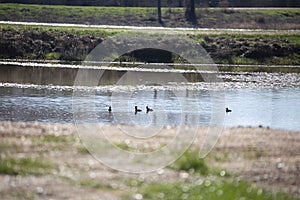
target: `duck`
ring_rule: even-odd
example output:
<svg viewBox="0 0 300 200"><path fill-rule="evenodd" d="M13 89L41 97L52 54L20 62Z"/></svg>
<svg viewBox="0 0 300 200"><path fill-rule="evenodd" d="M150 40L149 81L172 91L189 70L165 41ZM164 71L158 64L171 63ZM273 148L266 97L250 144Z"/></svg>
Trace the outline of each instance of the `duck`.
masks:
<svg viewBox="0 0 300 200"><path fill-rule="evenodd" d="M153 111L153 109L152 109L147 106L146 107L146 111L147 113Z"/></svg>
<svg viewBox="0 0 300 200"><path fill-rule="evenodd" d="M108 111L108 112L112 112L112 110L111 106L109 106Z"/></svg>
<svg viewBox="0 0 300 200"><path fill-rule="evenodd" d="M231 112L232 112L232 110L228 108L226 108L226 113Z"/></svg>
<svg viewBox="0 0 300 200"><path fill-rule="evenodd" d="M135 112L138 113L136 112L141 112L142 110L140 108L139 110L137 106L135 106Z"/></svg>

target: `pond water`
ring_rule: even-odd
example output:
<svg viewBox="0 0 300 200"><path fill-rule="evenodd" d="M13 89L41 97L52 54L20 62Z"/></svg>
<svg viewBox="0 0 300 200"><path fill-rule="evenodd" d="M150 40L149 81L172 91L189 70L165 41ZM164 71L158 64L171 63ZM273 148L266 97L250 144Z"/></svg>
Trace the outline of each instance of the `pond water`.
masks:
<svg viewBox="0 0 300 200"><path fill-rule="evenodd" d="M100 86L93 88L81 88L85 93L92 95L93 105L87 104L81 111L77 110L75 115L83 114L85 121L106 124L124 124L150 126L189 125L199 125L252 126L261 126L279 129L300 131L300 78L298 74L240 73L224 73L219 76L226 81L222 84L200 83L175 84L167 86ZM74 112L73 105L85 105L85 98L74 98L73 93L74 87L67 86L35 85L7 83L0 83L0 120L23 121L35 121L55 123L74 123ZM212 119L212 112L218 113L224 118L215 123ZM136 104L143 112L135 113L134 108ZM145 105L150 107L155 111L146 113ZM225 113L225 107L232 108L232 113ZM108 113L108 106L112 106L114 112Z"/></svg>

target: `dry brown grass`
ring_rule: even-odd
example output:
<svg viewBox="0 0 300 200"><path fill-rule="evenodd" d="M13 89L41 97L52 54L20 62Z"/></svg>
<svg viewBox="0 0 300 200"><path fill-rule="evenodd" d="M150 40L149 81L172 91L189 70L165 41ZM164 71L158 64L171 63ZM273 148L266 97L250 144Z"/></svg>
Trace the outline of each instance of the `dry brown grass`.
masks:
<svg viewBox="0 0 300 200"><path fill-rule="evenodd" d="M86 151L78 139L74 125L10 122L0 122L0 157L19 158L29 157L37 159L44 159L51 163L55 163L57 167L49 174L40 176L31 175L23 176L16 176L4 174L0 175L0 194L6 199L46 199L50 198L55 199L96 199L100 196L104 199L118 199L125 193L134 193L136 180L159 183L163 180L174 182L183 181L182 177L188 177L186 173L168 168L154 172L139 175L119 172L111 169L99 163ZM205 158L209 166L225 170L234 177L246 179L266 188L276 191L280 190L298 195L300 194L300 133L296 132L258 128L225 128L212 152ZM129 140L119 134L118 127L114 126L97 126L110 134L110 140L122 148L127 148L131 150L142 149L146 151L156 149L158 140L153 140L146 143L139 140ZM159 144L165 144L169 142L176 127L170 127L162 130L162 134L158 136ZM203 134L208 129L200 126L199 135L191 149L197 149L203 140ZM193 179L194 175L190 174L189 178Z"/></svg>

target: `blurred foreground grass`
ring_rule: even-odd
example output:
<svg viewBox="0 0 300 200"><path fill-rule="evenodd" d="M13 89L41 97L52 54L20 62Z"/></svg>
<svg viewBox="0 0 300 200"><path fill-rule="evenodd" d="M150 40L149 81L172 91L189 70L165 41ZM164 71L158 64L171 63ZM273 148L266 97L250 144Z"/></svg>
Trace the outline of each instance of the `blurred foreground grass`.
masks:
<svg viewBox="0 0 300 200"><path fill-rule="evenodd" d="M56 164L52 163L40 158L35 158L27 157L18 159L16 158L4 158L0 157L0 174L15 175L20 175L24 176L29 175L43 175L50 174L53 169L55 169L56 165Z"/></svg>
<svg viewBox="0 0 300 200"><path fill-rule="evenodd" d="M132 174L116 171L102 165L91 156L88 150L84 148L72 130L68 125L53 126L53 131L42 124L32 125L22 125L23 129L12 129L15 131L6 131L10 129L6 127L0 129L1 140L0 145L0 178L8 182L0 182L0 193L4 199L42 199L50 196L56 199L94 199L90 196L109 195L106 199L145 200L157 200L161 199L170 200L188 199L193 200L229 200L233 199L240 200L300 200L296 193L282 193L279 187L268 187L262 182L253 182L249 179L244 178L241 174L235 173L222 166L226 161L233 165L239 162L247 163L248 160L257 164L266 161L273 156L270 151L272 146L258 146L251 142L260 142L269 139L268 145L274 144L274 140L281 142L276 144L282 154L297 159L297 155L287 153L291 149L295 150L298 146L295 139L299 133L285 132L266 129L251 129L247 132L232 135L237 141L224 136L225 140L229 142L227 147L234 145L235 149L217 145L216 150L203 159L199 157L199 150L195 147L187 151L171 165L155 172L142 174ZM105 127L110 130L116 145L126 151L133 150L121 142L119 137L113 137L114 127ZM287 175L283 170L277 168L278 176L283 179L298 171L289 171ZM245 147L242 143L246 141L244 137L250 137L254 140L248 139ZM284 141L281 137L288 138L295 142L288 141ZM231 133L243 129L230 129ZM256 148L251 149L249 144L253 144ZM14 123L12 127L18 127L18 123ZM290 182L281 182L289 186ZM291 164L298 164L293 159ZM255 171L260 174L267 172ZM270 168L275 165L269 164ZM270 136L274 137L270 141ZM285 150L281 145L288 149ZM259 138L256 137L256 131Z"/></svg>
<svg viewBox="0 0 300 200"><path fill-rule="evenodd" d="M255 186L251 184L244 181L221 180L215 179L211 180L207 179L203 181L200 179L193 183L173 183L159 184L149 185L143 188L139 191L145 200L155 200L160 199L171 200L178 199L201 200L229 200L233 199L246 200L293 200L300 199L281 193L274 193Z"/></svg>

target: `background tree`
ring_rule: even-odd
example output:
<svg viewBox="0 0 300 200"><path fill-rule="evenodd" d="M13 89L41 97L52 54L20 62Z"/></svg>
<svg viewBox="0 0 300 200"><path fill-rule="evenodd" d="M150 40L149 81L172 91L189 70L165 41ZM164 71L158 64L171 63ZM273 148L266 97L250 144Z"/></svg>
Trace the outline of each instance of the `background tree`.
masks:
<svg viewBox="0 0 300 200"><path fill-rule="evenodd" d="M193 0L186 0L186 7L185 16L186 20L193 23L194 24L198 23L197 22L197 20L195 12L195 1Z"/></svg>
<svg viewBox="0 0 300 200"><path fill-rule="evenodd" d="M209 6L212 7L218 7L219 3L219 0L210 0L209 2ZM241 0L237 0L239 1Z"/></svg>
<svg viewBox="0 0 300 200"><path fill-rule="evenodd" d="M172 0L167 0L167 2L168 12L171 13L171 9L173 5L172 4Z"/></svg>
<svg viewBox="0 0 300 200"><path fill-rule="evenodd" d="M158 21L161 25L162 24L161 13L161 0L157 0L157 7L158 11L157 9L158 17Z"/></svg>
<svg viewBox="0 0 300 200"><path fill-rule="evenodd" d="M183 7L183 5L182 0L178 0L178 7Z"/></svg>
<svg viewBox="0 0 300 200"><path fill-rule="evenodd" d="M227 0L221 0L219 3L219 7L225 8L230 6L230 2Z"/></svg>

